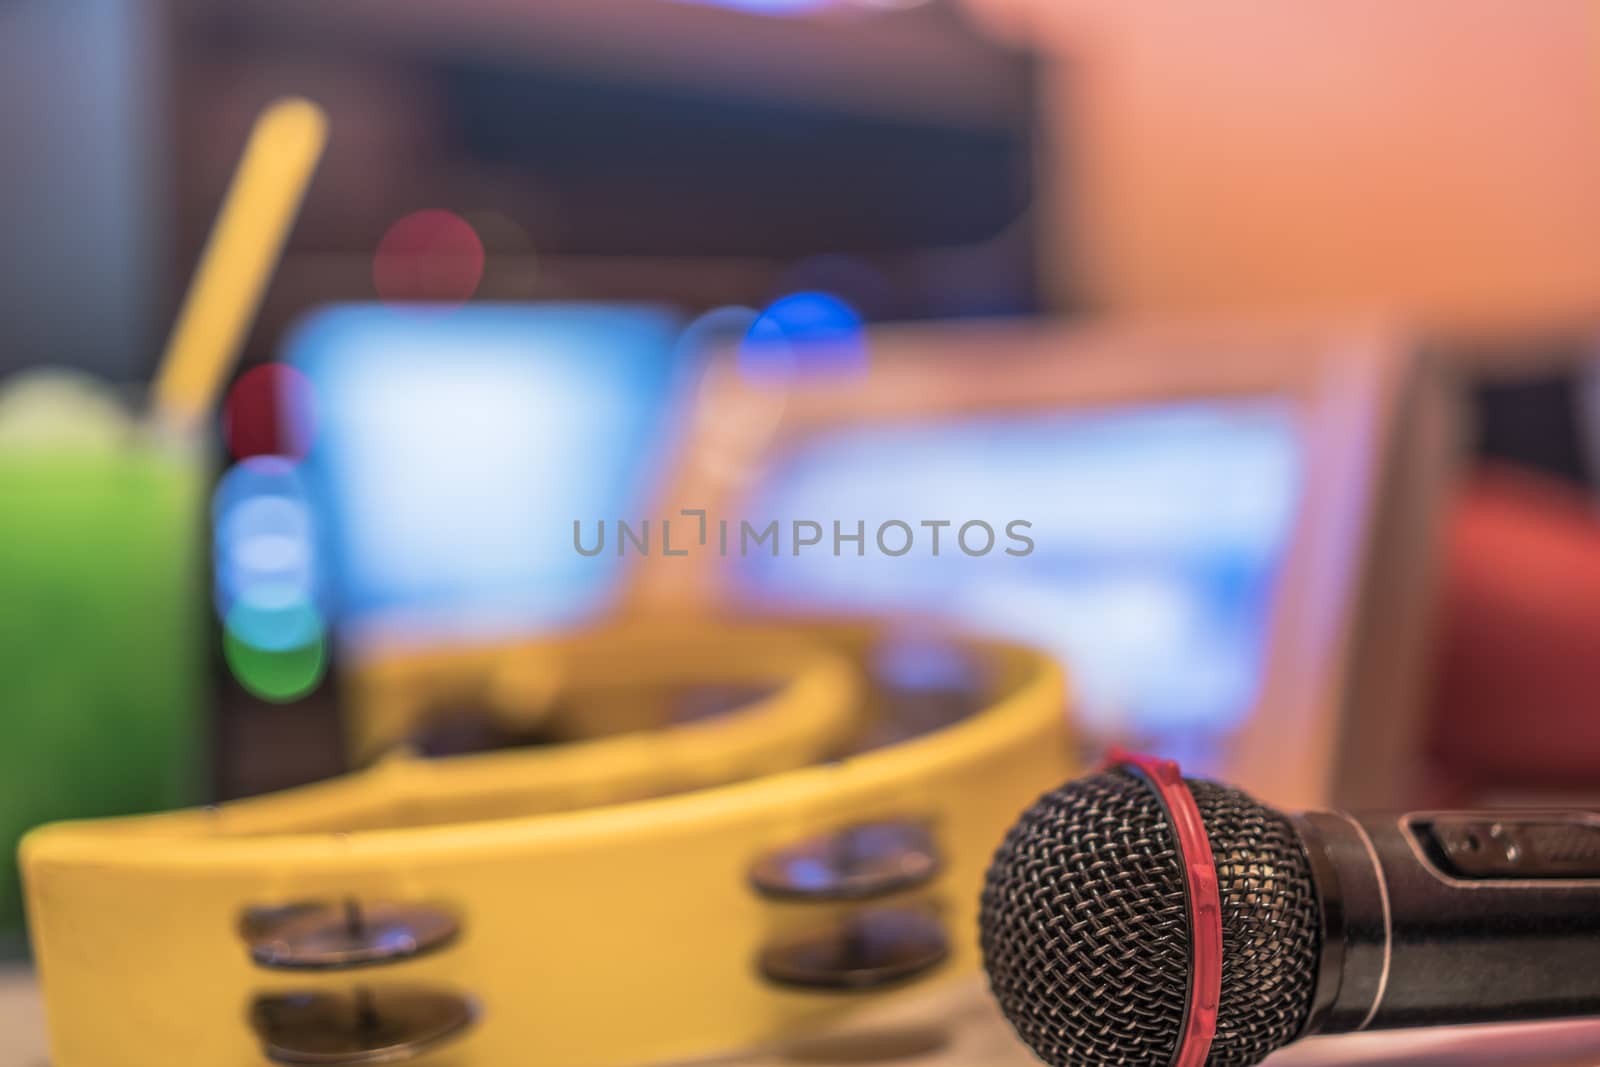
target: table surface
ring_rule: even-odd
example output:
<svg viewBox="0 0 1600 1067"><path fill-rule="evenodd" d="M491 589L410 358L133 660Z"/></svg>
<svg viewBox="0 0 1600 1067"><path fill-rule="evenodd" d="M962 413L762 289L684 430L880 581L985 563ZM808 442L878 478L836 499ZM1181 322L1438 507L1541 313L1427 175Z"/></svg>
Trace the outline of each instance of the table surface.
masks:
<svg viewBox="0 0 1600 1067"><path fill-rule="evenodd" d="M858 1067L878 1063L900 1067L1038 1067L1038 1063L1015 1039L977 981L967 981L927 995L893 1002L839 1030L761 1054L728 1056L700 1063L697 1067ZM1267 1061L1269 1067L1600 1067L1600 1021L1596 1020L1529 1027L1495 1026L1364 1035L1304 1041ZM0 969L0 1063L8 1067L48 1067L41 998L31 976L24 969Z"/></svg>

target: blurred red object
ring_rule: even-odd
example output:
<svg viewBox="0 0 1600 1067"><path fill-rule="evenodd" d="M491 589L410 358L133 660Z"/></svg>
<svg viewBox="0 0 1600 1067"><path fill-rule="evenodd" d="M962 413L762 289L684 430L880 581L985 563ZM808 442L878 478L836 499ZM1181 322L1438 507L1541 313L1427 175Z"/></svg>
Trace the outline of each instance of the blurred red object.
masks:
<svg viewBox="0 0 1600 1067"><path fill-rule="evenodd" d="M1485 468L1470 481L1458 499L1450 525L1437 636L1430 743L1439 801L1460 804L1489 793L1600 790L1600 507L1584 493L1535 474L1507 468Z"/></svg>
<svg viewBox="0 0 1600 1067"><path fill-rule="evenodd" d="M313 393L311 385L299 371L283 363L269 363L254 368L242 375L229 392L223 408L223 435L234 458L241 461L258 455L280 455L295 459L302 459L309 450L313 433Z"/></svg>
<svg viewBox="0 0 1600 1067"><path fill-rule="evenodd" d="M392 225L381 240L373 260L373 285L382 301L393 303L431 302L452 305L463 304L474 295L482 279L486 256L479 236L469 223L449 210L429 209L409 214Z"/></svg>

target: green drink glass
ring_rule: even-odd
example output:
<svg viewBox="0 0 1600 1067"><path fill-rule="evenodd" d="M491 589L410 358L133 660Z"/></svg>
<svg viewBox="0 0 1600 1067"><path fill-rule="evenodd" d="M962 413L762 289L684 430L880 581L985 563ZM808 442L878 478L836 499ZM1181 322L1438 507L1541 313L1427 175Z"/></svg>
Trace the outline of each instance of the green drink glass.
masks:
<svg viewBox="0 0 1600 1067"><path fill-rule="evenodd" d="M199 792L203 728L201 720L204 619L203 499L206 464L200 441L176 438L88 379L51 372L0 383L0 847L0 948L22 945L22 904L15 854L22 833L41 822L155 810L194 802Z"/></svg>

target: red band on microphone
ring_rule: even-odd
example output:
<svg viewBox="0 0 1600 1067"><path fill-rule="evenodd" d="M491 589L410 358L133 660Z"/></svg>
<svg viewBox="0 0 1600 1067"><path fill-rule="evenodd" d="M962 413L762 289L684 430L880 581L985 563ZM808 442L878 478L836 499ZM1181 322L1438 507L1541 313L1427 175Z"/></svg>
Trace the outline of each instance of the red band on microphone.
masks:
<svg viewBox="0 0 1600 1067"><path fill-rule="evenodd" d="M1112 748L1102 769L1125 767L1138 772L1158 795L1174 830L1187 889L1191 937L1192 961L1183 1033L1170 1067L1203 1067L1216 1034L1221 992L1223 947L1220 891L1214 858L1198 805L1174 762Z"/></svg>

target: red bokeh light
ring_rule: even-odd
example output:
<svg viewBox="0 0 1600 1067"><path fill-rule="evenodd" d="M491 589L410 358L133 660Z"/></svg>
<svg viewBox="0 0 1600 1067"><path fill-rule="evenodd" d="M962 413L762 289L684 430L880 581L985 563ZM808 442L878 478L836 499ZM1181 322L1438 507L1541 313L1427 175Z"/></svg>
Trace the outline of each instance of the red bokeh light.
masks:
<svg viewBox="0 0 1600 1067"><path fill-rule="evenodd" d="M261 455L276 455L299 459L309 451L314 434L313 390L309 382L297 369L281 363L269 363L252 369L240 377L229 393L224 406L222 424L224 438L232 455L239 460Z"/></svg>
<svg viewBox="0 0 1600 1067"><path fill-rule="evenodd" d="M374 257L373 280L378 296L385 301L400 303L420 302L462 304L473 296L483 275L485 254L481 240L470 224L454 213L436 208L410 214L393 223L380 242Z"/></svg>

